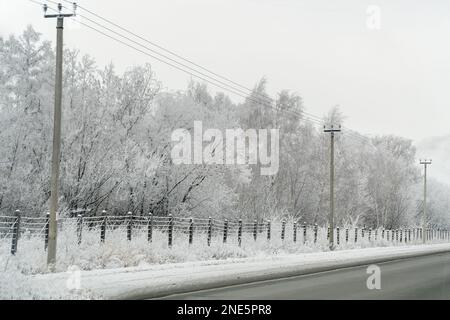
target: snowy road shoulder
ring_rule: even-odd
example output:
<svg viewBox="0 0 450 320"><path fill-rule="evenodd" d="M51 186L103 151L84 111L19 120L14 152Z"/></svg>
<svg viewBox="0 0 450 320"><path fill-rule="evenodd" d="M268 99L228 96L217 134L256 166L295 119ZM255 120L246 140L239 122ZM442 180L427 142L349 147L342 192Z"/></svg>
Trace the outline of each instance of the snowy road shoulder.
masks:
<svg viewBox="0 0 450 320"><path fill-rule="evenodd" d="M75 293L73 289L79 286L81 291L86 293L81 296L101 297L107 299L144 299L160 297L173 294L184 293L233 285L326 271L336 269L424 255L450 251L450 244L423 245L412 246L369 248L337 251L266 257L182 263L142 267L85 271L40 275L32 276L31 280L35 286L50 286L67 291L67 295Z"/></svg>

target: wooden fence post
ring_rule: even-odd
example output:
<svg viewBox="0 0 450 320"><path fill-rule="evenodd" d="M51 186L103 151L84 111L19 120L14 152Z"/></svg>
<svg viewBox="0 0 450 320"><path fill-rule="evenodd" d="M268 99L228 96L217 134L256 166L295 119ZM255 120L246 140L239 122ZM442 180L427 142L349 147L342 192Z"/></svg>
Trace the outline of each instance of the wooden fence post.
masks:
<svg viewBox="0 0 450 320"><path fill-rule="evenodd" d="M168 234L168 244L169 248L171 248L173 243L173 223L174 225L173 217L170 213L168 216L169 217Z"/></svg>
<svg viewBox="0 0 450 320"><path fill-rule="evenodd" d="M20 229L21 215L19 210L16 210L15 213L15 220L14 220L12 229L13 229L12 239L11 248L11 253L13 256L17 252L18 242L20 235Z"/></svg>
<svg viewBox="0 0 450 320"><path fill-rule="evenodd" d="M359 228L355 227L355 237L354 242L357 243L358 235L358 229Z"/></svg>
<svg viewBox="0 0 450 320"><path fill-rule="evenodd" d="M253 237L256 242L257 239L257 229L258 223L257 225L257 221L255 218L254 222L253 231Z"/></svg>
<svg viewBox="0 0 450 320"><path fill-rule="evenodd" d="M194 222L193 218L190 218L189 225L189 245L192 245L193 241L194 227Z"/></svg>
<svg viewBox="0 0 450 320"><path fill-rule="evenodd" d="M127 238L130 242L132 238L132 229L133 219L132 212L128 212L128 216L127 221L128 219L127 228Z"/></svg>
<svg viewBox="0 0 450 320"><path fill-rule="evenodd" d="M240 248L242 241L242 221L243 220L239 219L238 224L238 244Z"/></svg>
<svg viewBox="0 0 450 320"><path fill-rule="evenodd" d="M305 222L304 221L303 228L303 243L306 244L307 236L307 226Z"/></svg>
<svg viewBox="0 0 450 320"><path fill-rule="evenodd" d="M297 239L297 224L295 221L293 224L293 242L296 243Z"/></svg>
<svg viewBox="0 0 450 320"><path fill-rule="evenodd" d="M153 217L152 213L149 213L149 215L147 223L147 238L148 242L152 243L153 231Z"/></svg>
<svg viewBox="0 0 450 320"><path fill-rule="evenodd" d="M82 240L82 234L83 222L83 218L82 214L78 214L77 217L77 239L78 245L80 245Z"/></svg>
<svg viewBox="0 0 450 320"><path fill-rule="evenodd" d="M228 231L228 227L229 223L227 219L226 219L224 223L223 234L223 243L226 243L227 241Z"/></svg>
<svg viewBox="0 0 450 320"><path fill-rule="evenodd" d="M207 245L209 246L211 245L212 231L212 218L210 217L208 218L208 222L207 239Z"/></svg>
<svg viewBox="0 0 450 320"><path fill-rule="evenodd" d="M44 250L47 250L49 237L49 228L50 218L50 214L48 211L46 214L45 230L44 239Z"/></svg>
<svg viewBox="0 0 450 320"><path fill-rule="evenodd" d="M318 226L316 223L314 226L314 243L317 243L318 230Z"/></svg>
<svg viewBox="0 0 450 320"><path fill-rule="evenodd" d="M336 241L337 245L340 245L340 228L338 227L336 227Z"/></svg>
<svg viewBox="0 0 450 320"><path fill-rule="evenodd" d="M106 229L107 219L106 212L104 209L102 212L103 220L101 226L101 232L100 234L101 242L104 242L105 240Z"/></svg>

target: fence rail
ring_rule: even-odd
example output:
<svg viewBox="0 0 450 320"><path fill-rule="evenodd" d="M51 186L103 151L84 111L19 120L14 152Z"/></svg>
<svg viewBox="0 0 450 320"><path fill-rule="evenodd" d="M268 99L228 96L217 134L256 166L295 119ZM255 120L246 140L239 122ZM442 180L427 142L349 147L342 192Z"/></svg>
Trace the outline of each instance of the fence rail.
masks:
<svg viewBox="0 0 450 320"><path fill-rule="evenodd" d="M152 243L154 230L166 234L168 247L172 247L174 243L174 235L184 235L187 242L191 245L198 239L204 241L200 234L206 235L206 245L211 246L213 239L225 243L235 241L238 246L242 246L244 236L251 236L245 241L255 241L262 239L269 241L273 240L276 232L283 242L288 241L300 245L316 244L321 237L329 239L330 231L326 226L321 228L317 225L308 225L298 221L288 222L284 220L280 222L263 221L221 220L210 218L196 218L174 217L170 215L166 217L149 215L145 216L137 216L130 213L122 216L110 216L104 210L100 216L86 217L79 215L75 217L58 219L58 230L60 231L72 226L76 233L78 245L83 241L83 233L88 230L98 232L99 241L104 242L110 232L114 230L122 230L126 235L127 240L131 241L137 233L146 234L148 243ZM396 244L421 243L425 235L427 241L449 242L450 234L447 229L428 229L424 231L418 227L391 229L380 228L376 229L361 227L347 228L337 226L334 231L334 243L338 246L350 243L358 244L363 241L371 243L382 241L395 245ZM12 215L0 216L0 241L11 240L11 254L16 254L21 236L35 237L42 238L44 250L47 250L49 230L49 216L43 217L31 217L22 215L18 210Z"/></svg>

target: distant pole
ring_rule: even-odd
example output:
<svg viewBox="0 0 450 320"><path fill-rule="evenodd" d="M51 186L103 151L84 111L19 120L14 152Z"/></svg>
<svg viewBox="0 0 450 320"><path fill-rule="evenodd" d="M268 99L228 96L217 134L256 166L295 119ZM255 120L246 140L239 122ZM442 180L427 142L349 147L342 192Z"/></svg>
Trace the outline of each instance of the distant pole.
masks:
<svg viewBox="0 0 450 320"><path fill-rule="evenodd" d="M427 217L427 207L426 203L427 195L427 166L432 164L432 159L428 160L424 159L426 160L420 160L420 164L424 165L424 194L423 207L422 224L423 230L426 230L426 226L427 222L426 223ZM423 243L424 245L426 242L426 236L422 237Z"/></svg>
<svg viewBox="0 0 450 320"><path fill-rule="evenodd" d="M56 215L58 208L58 193L60 156L61 136L61 120L62 88L62 76L63 54L63 24L65 17L71 17L75 15L76 4L74 2L74 12L69 14L62 14L62 6L59 2L58 7L58 12L55 14L47 14L48 5L44 4L44 18L57 18L57 28L56 63L55 90L54 113L53 142L52 153L51 186L50 209L48 247L47 264L50 267L56 263L57 229Z"/></svg>
<svg viewBox="0 0 450 320"><path fill-rule="evenodd" d="M324 128L324 133L330 133L331 140L330 155L330 201L329 224L330 230L329 237L329 246L332 251L334 248L334 137L336 132L341 132L341 127L339 124L338 128L334 128L332 124L328 129L325 125Z"/></svg>

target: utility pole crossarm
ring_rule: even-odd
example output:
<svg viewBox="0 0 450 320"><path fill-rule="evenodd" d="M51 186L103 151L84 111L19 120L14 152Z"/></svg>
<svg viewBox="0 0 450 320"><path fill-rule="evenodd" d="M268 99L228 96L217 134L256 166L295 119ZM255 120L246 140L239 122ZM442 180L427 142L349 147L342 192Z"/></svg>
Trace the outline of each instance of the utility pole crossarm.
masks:
<svg viewBox="0 0 450 320"><path fill-rule="evenodd" d="M341 132L341 128L340 124L336 129L332 124L331 126L327 128L328 127L324 126L324 132L327 133Z"/></svg>
<svg viewBox="0 0 450 320"><path fill-rule="evenodd" d="M420 160L420 164L425 165L432 164L432 160L431 159L429 160Z"/></svg>
<svg viewBox="0 0 450 320"><path fill-rule="evenodd" d="M73 13L62 13L62 11L63 7L61 3L58 4L58 13L52 14L47 14L48 9L48 5L46 4L43 5L44 14L44 18L65 18L72 17L76 16L76 13L77 5L74 1L73 6ZM57 10L53 9L51 9L55 11Z"/></svg>

